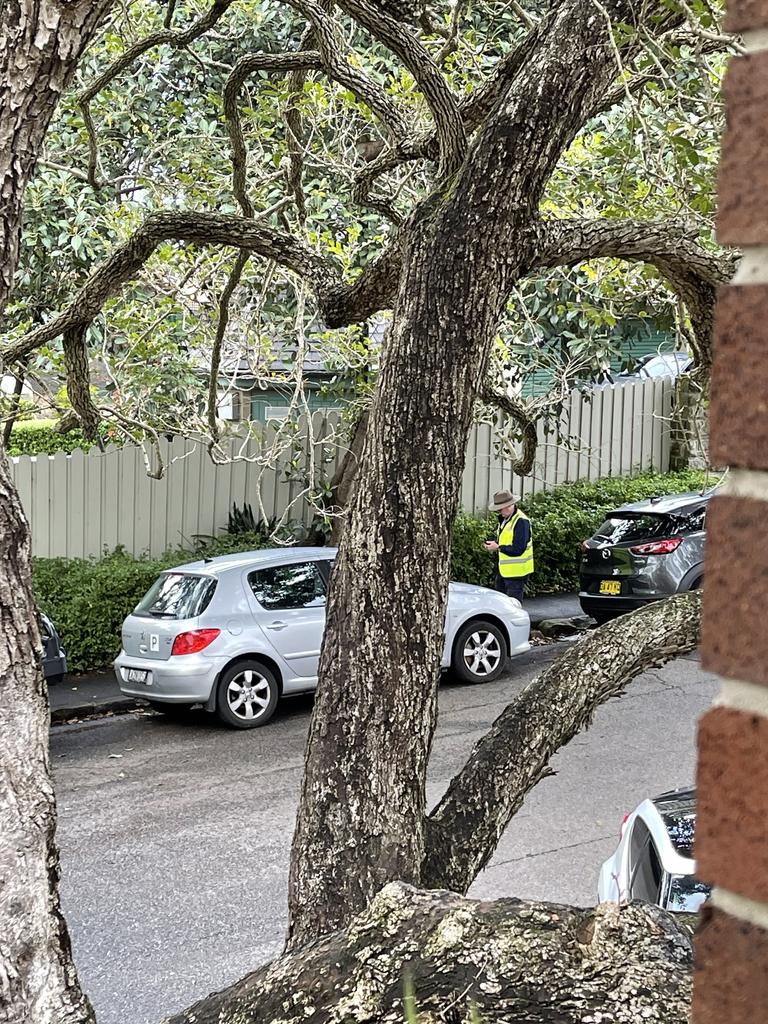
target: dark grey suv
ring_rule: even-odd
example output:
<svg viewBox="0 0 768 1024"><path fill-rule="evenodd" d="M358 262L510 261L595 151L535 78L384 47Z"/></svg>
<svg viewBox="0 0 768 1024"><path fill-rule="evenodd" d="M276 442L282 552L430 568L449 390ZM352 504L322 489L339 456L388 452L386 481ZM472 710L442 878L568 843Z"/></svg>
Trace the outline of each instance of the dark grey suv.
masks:
<svg viewBox="0 0 768 1024"><path fill-rule="evenodd" d="M703 581L703 567L706 509L713 492L697 492L654 498L624 506L611 513L593 536L582 543L580 571L580 602L584 612L601 622L655 600L700 587Z"/></svg>

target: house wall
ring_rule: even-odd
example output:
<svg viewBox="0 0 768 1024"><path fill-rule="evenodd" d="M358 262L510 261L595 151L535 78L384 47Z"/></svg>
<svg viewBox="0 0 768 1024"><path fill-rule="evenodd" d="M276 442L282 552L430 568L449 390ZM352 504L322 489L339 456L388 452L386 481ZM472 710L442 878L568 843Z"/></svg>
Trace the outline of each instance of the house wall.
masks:
<svg viewBox="0 0 768 1024"><path fill-rule="evenodd" d="M765 620L768 594L768 258L768 0L731 0L728 6L727 30L743 33L747 54L732 59L725 83L728 125L722 148L718 226L719 242L744 249L744 257L732 284L723 289L718 306L711 411L712 461L732 467L721 496L714 499L709 515L703 629L703 662L723 678L719 700L700 722L696 854L698 875L714 885L712 900L696 939L694 1024L763 1024L768 1018L768 631Z"/></svg>

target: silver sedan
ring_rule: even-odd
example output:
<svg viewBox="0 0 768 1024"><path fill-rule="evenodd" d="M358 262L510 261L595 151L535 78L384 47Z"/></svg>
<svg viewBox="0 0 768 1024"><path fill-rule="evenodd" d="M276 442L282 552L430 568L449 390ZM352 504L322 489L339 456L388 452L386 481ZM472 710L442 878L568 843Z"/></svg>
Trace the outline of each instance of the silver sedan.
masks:
<svg viewBox="0 0 768 1024"><path fill-rule="evenodd" d="M264 725L272 716L280 696L310 691L316 687L320 649L325 623L326 594L336 549L318 547L261 550L190 563L164 572L123 624L121 653L113 664L122 693L147 699L154 708L167 714L183 713L194 704L201 704L231 727L248 728ZM506 659L529 650L530 618L517 601L489 589L462 584L450 584L442 665L467 682L494 681L504 670Z"/></svg>

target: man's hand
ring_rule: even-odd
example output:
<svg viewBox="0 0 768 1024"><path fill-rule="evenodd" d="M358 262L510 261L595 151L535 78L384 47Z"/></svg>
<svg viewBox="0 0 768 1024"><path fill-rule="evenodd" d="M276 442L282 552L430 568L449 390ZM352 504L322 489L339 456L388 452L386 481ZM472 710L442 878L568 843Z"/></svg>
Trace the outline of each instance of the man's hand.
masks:
<svg viewBox="0 0 768 1024"><path fill-rule="evenodd" d="M485 549L490 552L496 552L499 548L498 542L490 540L492 541L485 541L484 544Z"/></svg>

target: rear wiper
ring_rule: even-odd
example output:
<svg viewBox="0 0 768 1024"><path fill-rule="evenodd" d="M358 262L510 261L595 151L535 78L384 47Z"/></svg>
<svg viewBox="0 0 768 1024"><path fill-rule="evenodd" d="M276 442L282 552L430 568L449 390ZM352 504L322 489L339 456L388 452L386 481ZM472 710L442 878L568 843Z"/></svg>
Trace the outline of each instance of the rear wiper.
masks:
<svg viewBox="0 0 768 1024"><path fill-rule="evenodd" d="M150 610L149 612L150 616L158 618L175 618L175 614L171 612L165 612L157 611L157 612Z"/></svg>

